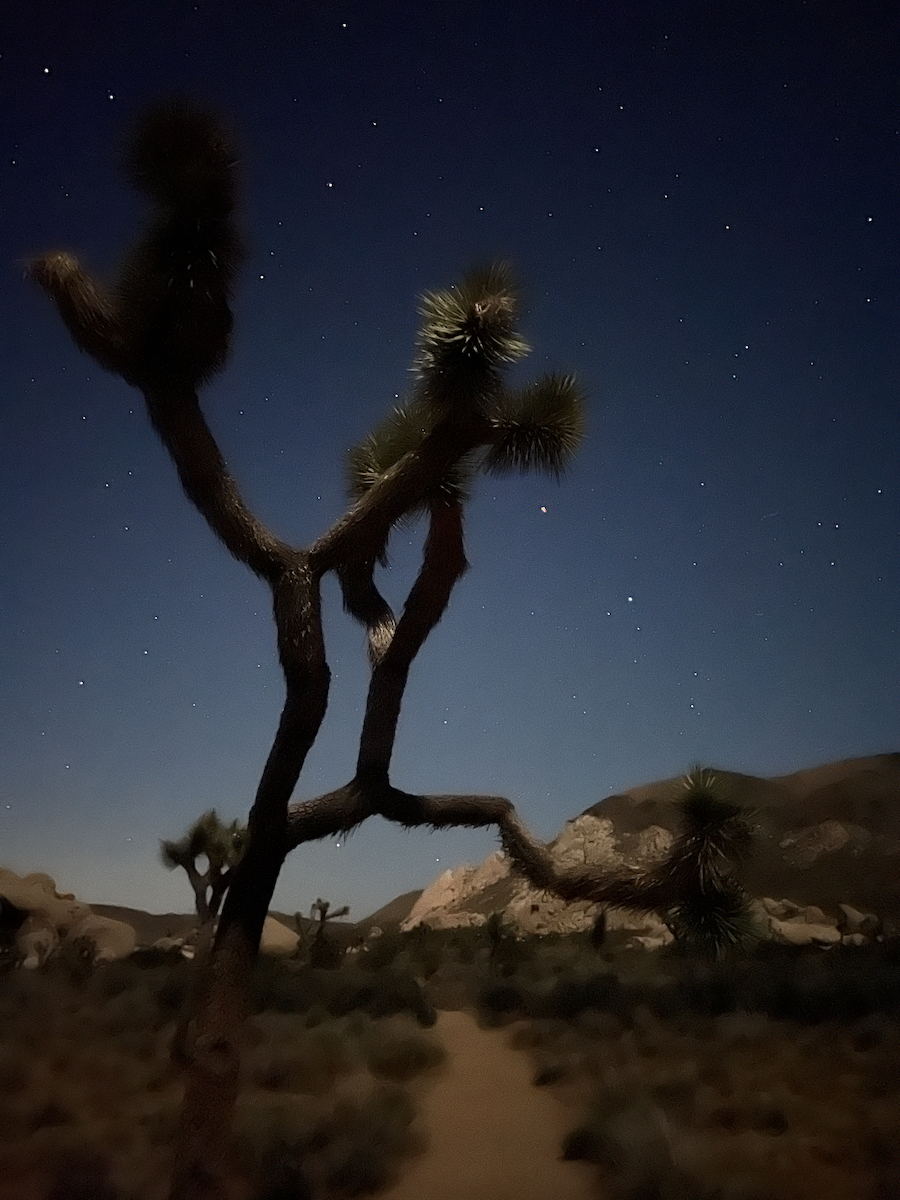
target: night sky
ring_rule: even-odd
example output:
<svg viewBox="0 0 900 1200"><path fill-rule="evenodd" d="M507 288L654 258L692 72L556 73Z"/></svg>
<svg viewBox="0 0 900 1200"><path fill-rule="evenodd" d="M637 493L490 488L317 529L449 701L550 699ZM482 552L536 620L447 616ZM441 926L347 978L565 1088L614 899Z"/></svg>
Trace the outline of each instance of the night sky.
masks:
<svg viewBox="0 0 900 1200"><path fill-rule="evenodd" d="M542 838L606 794L704 764L766 776L900 747L900 410L897 393L900 41L893 4L629 2L275 3L34 3L7 11L1 36L2 223L0 603L0 866L47 873L82 899L166 911L193 907L187 880L158 864L158 838L178 836L205 808L244 818L278 720L282 695L267 589L225 552L183 496L136 392L76 350L48 299L23 274L29 256L63 247L108 276L146 215L117 168L124 130L148 104L176 93L223 112L241 139L242 221L251 248L236 291L234 356L203 396L205 412L249 504L283 538L308 544L344 511L343 456L409 387L420 293L453 284L471 266L497 257L513 261L524 290L522 329L535 352L512 372L518 382L550 370L575 371L590 397L588 441L561 484L539 477L481 478L468 512L468 572L413 668L397 741L393 782L406 789L506 794ZM361 916L463 860L478 861L497 846L492 832L406 833L374 820L347 841L308 844L288 859L273 906L306 911L319 894ZM329 713L296 794L299 800L344 783L352 776L368 678L363 631L343 615L333 579L325 587L332 689ZM401 602L418 562L421 530L395 534L388 597Z"/></svg>

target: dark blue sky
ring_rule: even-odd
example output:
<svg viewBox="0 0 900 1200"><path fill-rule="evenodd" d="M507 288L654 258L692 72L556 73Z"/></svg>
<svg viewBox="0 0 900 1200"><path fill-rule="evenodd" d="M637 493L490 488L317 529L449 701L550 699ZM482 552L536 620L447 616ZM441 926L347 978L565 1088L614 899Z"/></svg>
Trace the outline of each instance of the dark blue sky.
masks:
<svg viewBox="0 0 900 1200"><path fill-rule="evenodd" d="M536 349L515 375L574 370L591 396L589 441L560 486L538 478L481 479L467 517L470 570L415 665L398 736L394 781L407 789L505 793L542 837L604 795L703 763L764 775L899 747L900 529L898 370L898 28L891 4L774 4L586 3L260 3L241 7L211 3L20 5L0 33L2 445L0 864L46 872L84 898L161 910L190 908L188 884L156 864L157 839L179 834L205 807L244 817L277 721L282 691L265 588L227 555L183 497L135 393L74 349L49 303L22 275L29 255L64 247L107 274L140 226L144 209L116 171L123 131L146 104L176 92L224 111L241 136L244 226L252 249L237 288L234 359L203 396L207 416L252 507L287 540L309 542L343 511L343 455L408 387L418 296L492 256L512 259L524 285L523 330ZM275 905L294 911L323 895L360 916L465 858L478 861L496 845L490 833L404 833L374 821L347 842L304 846L286 864ZM327 637L334 677L331 706L297 798L340 785L352 775L367 676L362 633L344 617L329 580ZM418 534L396 535L390 597L400 601L417 563Z"/></svg>

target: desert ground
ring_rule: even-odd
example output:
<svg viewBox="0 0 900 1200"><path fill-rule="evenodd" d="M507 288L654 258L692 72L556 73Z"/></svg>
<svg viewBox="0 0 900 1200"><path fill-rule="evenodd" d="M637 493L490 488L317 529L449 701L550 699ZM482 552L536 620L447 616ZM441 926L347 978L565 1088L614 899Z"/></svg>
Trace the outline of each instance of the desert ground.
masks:
<svg viewBox="0 0 900 1200"><path fill-rule="evenodd" d="M772 945L744 961L715 965L667 952L639 953L594 947L578 937L486 944L483 931L389 933L332 971L283 960L260 961L237 1120L236 1195L251 1200L334 1200L378 1193L390 1200L574 1200L591 1197L613 1200L896 1200L900 1165L900 948L893 943L826 950ZM141 951L125 960L94 966L60 956L37 971L7 970L0 981L0 1199L5 1200L164 1200L181 1085L167 1053L189 966L173 952Z"/></svg>

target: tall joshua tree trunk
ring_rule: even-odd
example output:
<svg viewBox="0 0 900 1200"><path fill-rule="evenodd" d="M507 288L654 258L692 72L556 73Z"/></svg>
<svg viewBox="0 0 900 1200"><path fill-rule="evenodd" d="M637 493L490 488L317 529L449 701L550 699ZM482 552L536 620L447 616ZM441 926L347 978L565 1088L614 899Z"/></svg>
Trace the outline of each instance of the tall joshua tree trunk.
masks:
<svg viewBox="0 0 900 1200"><path fill-rule="evenodd" d="M529 349L516 330L517 297L508 269L500 264L472 273L456 288L423 296L414 390L349 456L351 508L309 548L294 548L265 527L246 506L202 414L197 391L227 360L231 329L230 290L242 253L235 221L234 150L215 118L172 103L148 114L129 142L126 163L131 182L150 197L155 213L148 230L125 260L116 284L103 288L67 252L48 254L31 263L31 276L50 294L78 346L143 393L150 420L175 465L183 490L227 549L269 585L285 687L284 710L250 810L243 854L233 869L210 956L200 965L195 1005L184 1047L185 1092L171 1187L171 1200L222 1200L229 1195L231 1121L239 1083L240 1052L251 974L269 905L285 856L301 843L348 831L376 814L407 827L497 826L506 852L530 881L567 899L588 899L650 911L673 904L684 873L606 879L587 869L561 872L502 796L410 795L391 784L390 766L401 705L411 665L466 569L463 514L469 486L478 472L540 471L558 476L582 438L583 401L572 377L551 375L517 392L505 383L503 369ZM330 677L323 640L320 588L326 572L337 574L346 611L366 628L372 669L355 775L345 786L316 798L292 804L293 791L326 712ZM385 561L389 535L398 520L422 516L429 522L421 565L398 619L377 589L374 570Z"/></svg>
<svg viewBox="0 0 900 1200"><path fill-rule="evenodd" d="M478 468L558 470L581 438L581 397L572 379L552 376L522 394L504 388L501 368L528 350L515 331L516 296L506 268L496 267L471 274L460 288L425 297L415 393L351 455L352 508L309 549L291 547L264 526L246 507L199 407L198 388L226 364L231 331L230 288L243 251L234 220L234 150L215 118L172 103L150 113L129 141L126 165L132 183L150 197L155 218L108 289L95 282L69 253L48 254L31 263L31 275L51 295L77 345L143 393L151 422L174 462L182 488L226 547L269 585L286 690L281 720L249 814L245 848L231 875L213 948L203 970L187 1048L186 1085L171 1196L180 1200L212 1200L227 1194L231 1116L238 1088L241 1033L247 1010L249 980L266 915L285 855L299 843L351 828L376 812L407 825L493 824L512 810L508 801L482 797L414 797L391 786L389 768L400 707L412 660L445 609L453 587L465 569L461 515L468 481ZM327 571L338 574L347 611L366 626L373 669L356 776L340 791L289 808L297 780L327 709L329 678L322 632L320 586ZM430 522L421 570L398 621L378 591L373 577L396 521L421 512Z"/></svg>

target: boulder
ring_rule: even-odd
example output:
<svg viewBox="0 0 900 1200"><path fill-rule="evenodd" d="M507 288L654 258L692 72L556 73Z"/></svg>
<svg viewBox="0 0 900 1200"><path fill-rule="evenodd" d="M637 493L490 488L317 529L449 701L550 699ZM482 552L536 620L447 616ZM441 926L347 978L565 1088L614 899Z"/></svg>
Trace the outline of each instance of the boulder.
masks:
<svg viewBox="0 0 900 1200"><path fill-rule="evenodd" d="M30 970L39 967L59 945L62 938L91 912L89 906L79 902L70 894L58 893L54 880L46 874L36 873L20 876L9 870L0 868L0 893L7 905L26 914L14 938L16 949L23 966Z"/></svg>
<svg viewBox="0 0 900 1200"><path fill-rule="evenodd" d="M152 943L152 949L154 949L168 952L176 949L180 951L185 947L185 939L182 937L163 937Z"/></svg>
<svg viewBox="0 0 900 1200"><path fill-rule="evenodd" d="M42 914L27 915L19 930L15 942L21 965L24 969L33 970L41 966L59 945L59 938L55 929Z"/></svg>
<svg viewBox="0 0 900 1200"><path fill-rule="evenodd" d="M299 935L271 916L267 916L264 923L260 944L260 952L267 954L282 957L288 957L296 953L299 941Z"/></svg>
<svg viewBox="0 0 900 1200"><path fill-rule="evenodd" d="M84 937L94 944L94 963L113 961L130 955L136 949L136 935L133 927L126 923L89 912L70 929L64 940L68 943Z"/></svg>
<svg viewBox="0 0 900 1200"><path fill-rule="evenodd" d="M841 903L838 906L841 915L838 920L838 926L843 933L850 935L861 935L867 938L874 938L880 931L880 920L876 915L869 913L863 913L847 904Z"/></svg>
<svg viewBox="0 0 900 1200"><path fill-rule="evenodd" d="M58 892L54 880L46 874L38 873L20 876L6 869L0 869L0 894L8 904L26 914L15 936L15 944L22 966L27 969L37 969L63 943L85 938L94 945L94 962L108 961L129 955L136 947L136 937L133 928L126 923L94 914L89 905L76 900L72 894Z"/></svg>
<svg viewBox="0 0 900 1200"><path fill-rule="evenodd" d="M830 946L841 942L841 935L835 925L827 924L815 924L802 921L783 921L772 917L771 924L773 938L784 943L797 946L815 945Z"/></svg>
<svg viewBox="0 0 900 1200"><path fill-rule="evenodd" d="M401 929L407 931L423 923L434 928L446 928L479 923L468 920L464 915L459 921L453 918L469 900L511 874L505 854L497 850L478 866L466 864L444 871L418 898L406 919L401 924Z"/></svg>

